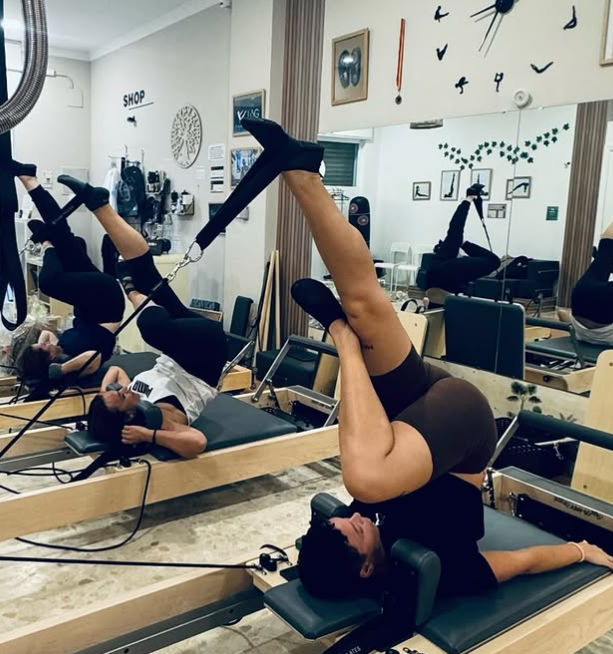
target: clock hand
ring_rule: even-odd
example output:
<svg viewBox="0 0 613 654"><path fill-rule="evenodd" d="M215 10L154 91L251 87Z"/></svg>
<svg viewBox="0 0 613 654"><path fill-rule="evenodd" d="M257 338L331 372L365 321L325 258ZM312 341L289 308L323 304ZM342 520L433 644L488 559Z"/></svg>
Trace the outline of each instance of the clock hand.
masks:
<svg viewBox="0 0 613 654"><path fill-rule="evenodd" d="M488 38L495 23L497 19L497 18L502 15L497 11L494 15L488 29L480 48L479 47L479 52L481 52L486 43Z"/></svg>
<svg viewBox="0 0 613 654"><path fill-rule="evenodd" d="M495 3L490 6L486 8L471 15L470 17L473 18L480 15L485 13L493 9L496 9L496 3Z"/></svg>

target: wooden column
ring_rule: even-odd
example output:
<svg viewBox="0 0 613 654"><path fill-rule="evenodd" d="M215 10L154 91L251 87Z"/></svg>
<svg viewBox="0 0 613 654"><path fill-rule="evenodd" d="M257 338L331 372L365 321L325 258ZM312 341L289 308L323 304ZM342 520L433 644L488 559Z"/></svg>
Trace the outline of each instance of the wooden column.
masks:
<svg viewBox="0 0 613 654"><path fill-rule="evenodd" d="M570 307L572 289L591 263L596 224L599 193L602 170L603 155L607 129L608 103L604 101L580 104L578 107L566 223L558 298L558 306Z"/></svg>
<svg viewBox="0 0 613 654"><path fill-rule="evenodd" d="M291 135L302 140L316 140L319 126L325 0L288 0L287 4L283 90L282 124ZM281 276L282 340L291 334L308 335L308 318L293 301L290 294L291 285L297 279L311 275L311 258L312 238L296 201L283 181L280 185L278 214L277 247L280 253Z"/></svg>

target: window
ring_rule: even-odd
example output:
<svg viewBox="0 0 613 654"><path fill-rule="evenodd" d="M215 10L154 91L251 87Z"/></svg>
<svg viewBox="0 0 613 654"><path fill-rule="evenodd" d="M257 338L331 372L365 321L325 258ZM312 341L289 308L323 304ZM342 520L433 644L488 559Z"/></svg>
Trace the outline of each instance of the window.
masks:
<svg viewBox="0 0 613 654"><path fill-rule="evenodd" d="M326 172L323 183L327 186L343 186L352 187L356 185L356 176L357 160L359 145L356 143L349 143L333 141L319 141L325 148L324 161L326 168Z"/></svg>

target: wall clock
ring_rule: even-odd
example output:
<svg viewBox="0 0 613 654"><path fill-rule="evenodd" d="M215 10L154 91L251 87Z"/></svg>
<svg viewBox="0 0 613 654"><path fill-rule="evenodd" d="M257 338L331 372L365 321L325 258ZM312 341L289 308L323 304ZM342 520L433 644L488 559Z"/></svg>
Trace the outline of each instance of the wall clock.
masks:
<svg viewBox="0 0 613 654"><path fill-rule="evenodd" d="M483 0L484 7L475 11L469 17L482 31L479 40L475 46L478 53L480 53L486 58L497 42L498 34L505 29L505 19L513 12L522 10L523 3L518 7L518 0ZM566 34L580 26L580 18L576 5L572 5L572 11L567 11L568 6L562 9L559 18L560 35ZM555 61L529 61L525 63L536 75L546 75L555 65ZM492 74L492 88L494 92L500 92L505 80L505 74L503 70L494 70ZM462 75L456 83L455 87L461 96L470 90L470 76ZM436 55L440 63L448 59L447 53L448 45L443 42L436 46ZM441 6L437 15L441 15ZM435 20L440 23L436 15ZM613 55L613 46L610 47ZM606 0L611 4L612 0Z"/></svg>
<svg viewBox="0 0 613 654"><path fill-rule="evenodd" d="M174 118L171 130L171 145L173 156L180 167L185 168L192 166L199 154L202 142L202 125L199 113L192 105L184 105L177 113Z"/></svg>

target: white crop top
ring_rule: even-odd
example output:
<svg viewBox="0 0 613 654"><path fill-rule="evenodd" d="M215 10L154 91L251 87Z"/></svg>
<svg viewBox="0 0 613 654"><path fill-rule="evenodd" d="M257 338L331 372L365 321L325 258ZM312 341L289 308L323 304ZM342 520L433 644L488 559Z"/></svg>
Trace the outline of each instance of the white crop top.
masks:
<svg viewBox="0 0 613 654"><path fill-rule="evenodd" d="M613 346L613 324L593 329L588 328L581 323L572 315L571 321L576 333L577 339L581 341L597 345L609 346Z"/></svg>
<svg viewBox="0 0 613 654"><path fill-rule="evenodd" d="M217 395L217 391L203 381L187 372L173 360L165 355L160 355L156 361L155 365L151 370L138 374L131 383L129 388L150 402L155 403L170 396L176 397L183 407L190 425L198 418L207 404Z"/></svg>

